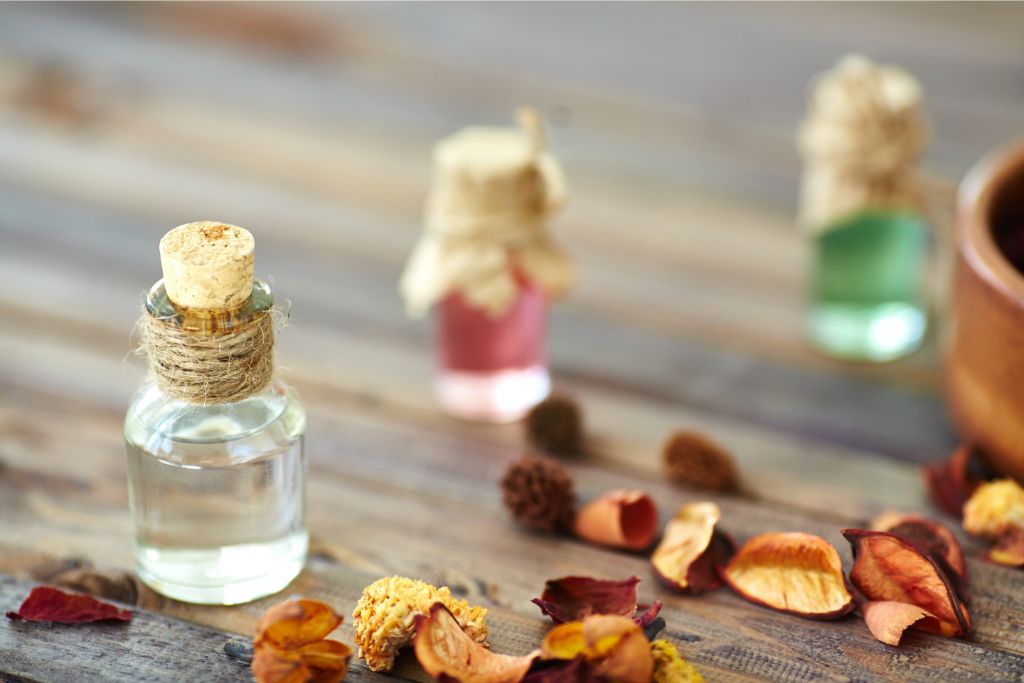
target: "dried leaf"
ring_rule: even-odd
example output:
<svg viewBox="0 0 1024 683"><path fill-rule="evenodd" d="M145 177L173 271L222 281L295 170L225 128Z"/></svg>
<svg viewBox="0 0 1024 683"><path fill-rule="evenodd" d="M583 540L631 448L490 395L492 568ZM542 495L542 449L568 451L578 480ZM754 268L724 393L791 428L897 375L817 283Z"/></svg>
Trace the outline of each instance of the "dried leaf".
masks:
<svg viewBox="0 0 1024 683"><path fill-rule="evenodd" d="M965 557L960 545L952 531L938 522L915 515L890 512L881 515L871 523L872 530L889 532L916 547L931 558L946 574L953 582L959 596L965 602L969 602L966 562Z"/></svg>
<svg viewBox="0 0 1024 683"><path fill-rule="evenodd" d="M593 615L581 621L569 622L553 628L544 639L541 649L541 658L548 659L573 660L581 656L591 665L594 675L601 676L620 683L649 683L653 669L653 660L646 637L638 625L627 617L606 615Z"/></svg>
<svg viewBox="0 0 1024 683"><path fill-rule="evenodd" d="M861 606L861 611L868 629L877 640L892 646L898 646L903 635L906 630L917 625L928 631L935 632L939 630L938 619L927 611L913 604L895 601L869 601Z"/></svg>
<svg viewBox="0 0 1024 683"><path fill-rule="evenodd" d="M623 489L609 492L583 507L576 516L575 532L582 539L602 545L633 550L642 550L650 546L657 533L658 518L656 505L649 495L641 491Z"/></svg>
<svg viewBox="0 0 1024 683"><path fill-rule="evenodd" d="M541 597L531 600L556 623L580 620L593 614L608 614L632 617L642 628L656 617L661 607L661 602L655 602L644 612L637 614L637 588L640 578L636 577L620 581L595 579L590 577L570 576L547 581Z"/></svg>
<svg viewBox="0 0 1024 683"><path fill-rule="evenodd" d="M30 592L17 611L6 612L8 618L40 622L53 622L69 624L76 624L107 620L130 621L132 615L131 611L98 600L90 596L70 593L48 586L35 586Z"/></svg>
<svg viewBox="0 0 1024 683"><path fill-rule="evenodd" d="M324 639L341 624L342 618L323 602L306 599L293 599L273 606L264 613L256 627L254 639L254 652L251 667L257 683L338 683L346 674L352 650L341 642Z"/></svg>
<svg viewBox="0 0 1024 683"><path fill-rule="evenodd" d="M733 543L727 536L716 531L715 526L720 518L719 506L709 502L685 504L667 524L660 543L652 555L651 562L655 574L670 587L683 591L701 592L718 588L723 584L718 569L726 563L735 551Z"/></svg>
<svg viewBox="0 0 1024 683"><path fill-rule="evenodd" d="M855 561L850 577L855 586L870 600L903 602L917 606L934 616L937 622L936 632L948 636L966 635L970 630L970 618L950 579L935 562L915 546L887 532L845 528L842 533L852 544ZM927 628L936 626L926 622L920 625Z"/></svg>
<svg viewBox="0 0 1024 683"><path fill-rule="evenodd" d="M854 606L854 598L847 584L839 554L833 546L820 537L805 533L792 532L762 534L751 539L737 552L722 572L723 578L737 594L749 601L798 616L820 619L833 619L848 613Z"/></svg>
<svg viewBox="0 0 1024 683"><path fill-rule="evenodd" d="M442 603L436 603L430 608L429 615L417 614L414 619L415 635L414 648L417 659L425 671L433 678L447 682L456 681L460 683L519 683L525 676L538 653L518 657L494 653L465 633L455 618Z"/></svg>

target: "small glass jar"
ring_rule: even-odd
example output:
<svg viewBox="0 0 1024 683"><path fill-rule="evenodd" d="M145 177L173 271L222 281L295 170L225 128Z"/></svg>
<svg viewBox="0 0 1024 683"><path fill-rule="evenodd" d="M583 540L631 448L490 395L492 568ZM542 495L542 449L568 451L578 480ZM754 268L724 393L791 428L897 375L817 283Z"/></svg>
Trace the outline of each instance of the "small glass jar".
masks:
<svg viewBox="0 0 1024 683"><path fill-rule="evenodd" d="M924 221L913 212L865 210L829 228L813 238L813 259L806 324L809 341L822 353L842 359L881 362L895 359L915 351L923 341L927 325L927 305L924 276L928 245L928 230Z"/></svg>
<svg viewBox="0 0 1024 683"><path fill-rule="evenodd" d="M273 381L259 392L232 403L197 404L171 397L151 381L143 385L128 408L125 424L130 504L134 530L137 573L146 584L165 596L192 603L237 604L275 593L288 585L304 566L308 543L305 521L305 412L293 390ZM256 280L249 300L237 311L222 314L178 309L168 298L161 280L150 290L146 305L147 313L193 334L225 334L272 310L274 298L268 285Z"/></svg>
<svg viewBox="0 0 1024 683"><path fill-rule="evenodd" d="M517 420L548 395L551 383L546 358L546 328L547 300L540 288L520 277L520 286L518 298L506 311L494 316L469 304L460 293L449 294L439 305L437 312L437 335L438 365L436 381L436 393L442 408L451 415L467 419L494 422L508 422Z"/></svg>

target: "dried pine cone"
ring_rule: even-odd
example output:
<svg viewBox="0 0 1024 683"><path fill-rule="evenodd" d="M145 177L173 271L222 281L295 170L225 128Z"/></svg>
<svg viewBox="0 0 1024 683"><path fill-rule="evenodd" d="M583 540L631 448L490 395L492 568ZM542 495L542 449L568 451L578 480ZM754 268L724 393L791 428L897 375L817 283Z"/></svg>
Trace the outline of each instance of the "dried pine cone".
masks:
<svg viewBox="0 0 1024 683"><path fill-rule="evenodd" d="M527 415L525 425L528 438L532 444L542 451L553 454L570 455L582 452L583 438L581 411L575 400L564 394L553 394L535 406Z"/></svg>
<svg viewBox="0 0 1024 683"><path fill-rule="evenodd" d="M364 589L353 614L355 637L358 653L372 671L390 671L400 649L411 643L414 636L414 617L418 614L428 614L434 604L440 602L449 610L467 634L476 641L482 643L487 639L488 631L484 620L487 609L470 605L467 601L453 597L448 587L439 588L418 580L396 576L379 579Z"/></svg>
<svg viewBox="0 0 1024 683"><path fill-rule="evenodd" d="M559 528L571 528L575 516L576 500L573 483L569 473L556 461L544 456L526 455L509 466L501 481L504 503L517 522L530 529L552 532Z"/></svg>
<svg viewBox="0 0 1024 683"><path fill-rule="evenodd" d="M733 456L705 435L689 431L677 431L672 435L663 448L664 469L666 477L675 483L693 488L711 491L732 491L738 489L738 475Z"/></svg>

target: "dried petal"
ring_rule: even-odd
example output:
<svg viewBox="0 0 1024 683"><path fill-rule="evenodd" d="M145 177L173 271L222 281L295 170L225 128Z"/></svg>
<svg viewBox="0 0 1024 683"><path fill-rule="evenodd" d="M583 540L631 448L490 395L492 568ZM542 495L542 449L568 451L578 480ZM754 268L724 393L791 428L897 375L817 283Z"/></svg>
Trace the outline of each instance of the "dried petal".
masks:
<svg viewBox="0 0 1024 683"><path fill-rule="evenodd" d="M723 578L737 594L750 601L781 611L808 618L831 619L847 614L854 606L854 599L844 576L839 554L833 546L820 537L805 533L792 532L762 534L751 539L738 551L722 572Z"/></svg>
<svg viewBox="0 0 1024 683"><path fill-rule="evenodd" d="M608 683L608 679L595 673L594 668L585 658L580 657L570 660L536 660L522 683Z"/></svg>
<svg viewBox="0 0 1024 683"><path fill-rule="evenodd" d="M642 628L656 617L661 607L661 603L657 601L641 614L637 614L636 588L641 578L637 577L619 581L594 579L590 577L571 576L547 581L542 596L531 601L556 623L561 623L578 620L593 614L608 614L632 617Z"/></svg>
<svg viewBox="0 0 1024 683"><path fill-rule="evenodd" d="M997 539L996 545L991 549L988 555L989 559L996 563L1008 566L1019 567L1024 566L1024 529L1014 526L1004 531Z"/></svg>
<svg viewBox="0 0 1024 683"><path fill-rule="evenodd" d="M966 562L964 554L955 536L949 528L935 521L915 515L890 512L881 515L871 523L872 530L889 532L916 547L935 561L953 582L959 596L966 602L968 599Z"/></svg>
<svg viewBox="0 0 1024 683"><path fill-rule="evenodd" d="M855 561L850 577L855 586L870 600L904 602L920 607L935 617L937 622L936 632L949 636L966 635L970 629L970 619L950 580L935 562L913 545L888 532L846 528L842 533L852 544ZM925 622L920 625L925 628L936 625Z"/></svg>
<svg viewBox="0 0 1024 683"><path fill-rule="evenodd" d="M969 533L994 538L999 537L1010 526L1024 528L1024 490L1015 480L1008 478L987 483L978 487L964 506L963 528Z"/></svg>
<svg viewBox="0 0 1024 683"><path fill-rule="evenodd" d="M877 640L892 646L898 646L903 635L906 630L917 625L923 626L925 630L936 632L939 626L936 617L920 607L907 603L895 601L870 601L861 606L861 611L868 629Z"/></svg>
<svg viewBox="0 0 1024 683"><path fill-rule="evenodd" d="M429 609L429 615L417 614L414 619L415 632L414 649L418 660L425 671L435 679L465 683L519 683L525 676L538 652L519 657L494 653L467 635L453 615L440 603L436 603Z"/></svg>
<svg viewBox="0 0 1024 683"><path fill-rule="evenodd" d="M279 649L291 650L323 639L342 623L342 617L334 612L330 606L320 601L305 599L295 599L280 603L268 609L263 615L257 625L253 642L257 646L267 642Z"/></svg>
<svg viewBox="0 0 1024 683"><path fill-rule="evenodd" d="M961 516L964 503L978 486L987 479L992 478L992 473L982 457L979 449L963 443L951 456L948 460L930 464L924 468L925 482L934 503L945 512L955 517Z"/></svg>
<svg viewBox="0 0 1024 683"><path fill-rule="evenodd" d="M603 545L634 550L641 550L650 546L657 532L657 509L651 497L642 491L622 489L609 492L585 506L577 515L575 523L575 533L585 540Z"/></svg>
<svg viewBox="0 0 1024 683"><path fill-rule="evenodd" d="M720 518L719 506L709 502L685 504L667 524L660 543L653 553L651 561L655 574L669 586L682 591L700 592L719 588L723 584L717 568L726 563L735 551L732 541L726 536L716 531L715 526Z"/></svg>
<svg viewBox="0 0 1024 683"><path fill-rule="evenodd" d="M697 669L684 659L673 644L665 640L657 640L649 644L654 663L654 668L651 683L703 683L703 677Z"/></svg>
<svg viewBox="0 0 1024 683"><path fill-rule="evenodd" d="M469 635L478 642L485 642L488 632L485 620L487 609L470 605L467 600L455 598L448 587L437 587L411 578L394 576L379 579L364 589L353 613L356 644L368 667L373 671L390 671L400 649L411 643L414 635L413 619L416 614L427 614L435 602L441 602L455 617Z"/></svg>
<svg viewBox="0 0 1024 683"><path fill-rule="evenodd" d="M337 641L323 639L341 624L342 619L330 606L322 602L308 599L294 599L277 604L266 611L257 625L254 638L254 652L251 667L256 683L337 683L345 677L352 649Z"/></svg>
<svg viewBox="0 0 1024 683"><path fill-rule="evenodd" d="M549 631L542 644L541 652L544 659L572 660L582 656L593 668L593 673L621 683L649 683L653 669L653 659L644 633L632 620L621 616L596 615L585 618L582 622L569 622L556 627Z"/></svg>
<svg viewBox="0 0 1024 683"><path fill-rule="evenodd" d="M132 614L130 610L123 610L114 605L100 601L90 596L70 593L48 586L35 586L30 592L17 611L8 612L7 617L14 619L23 619L29 621L75 624L106 620L130 621Z"/></svg>

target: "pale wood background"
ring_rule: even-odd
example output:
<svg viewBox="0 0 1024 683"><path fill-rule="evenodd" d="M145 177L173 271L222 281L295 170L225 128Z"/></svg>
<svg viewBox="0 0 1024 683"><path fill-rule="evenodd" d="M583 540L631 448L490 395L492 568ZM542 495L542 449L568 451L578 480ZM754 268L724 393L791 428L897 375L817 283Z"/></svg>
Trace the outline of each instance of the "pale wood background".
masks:
<svg viewBox="0 0 1024 683"><path fill-rule="evenodd" d="M571 466L584 496L631 483L649 489L667 514L694 496L660 482L657 447L672 428L704 429L735 451L743 472L744 495L719 497L726 528L741 540L760 531L800 529L824 534L849 557L838 531L888 507L928 511L918 464L946 455L956 442L942 404L937 333L917 356L886 366L841 366L810 353L800 339L804 245L793 225L799 168L793 140L809 79L849 50L907 66L925 85L936 133L927 166L952 183L987 150L1024 132L1024 6L1008 4L819 5L799 4L0 5L0 565L2 610L14 606L37 562L79 556L104 566L128 568L131 558L120 422L142 368L128 353L141 294L160 274L156 243L168 227L209 217L245 225L258 237L257 268L292 305L291 326L280 336L278 359L309 407L310 513L317 554L290 591L326 598L348 614L363 584L390 572L446 582L492 608L495 649L530 650L546 627L529 601L549 578L570 573L644 577L640 597L664 599L670 635L710 680L1018 680L1024 672L1024 574L972 560L976 638L972 643L914 635L900 652L875 642L856 617L822 625L758 609L724 590L698 598L675 596L655 585L643 558L521 533L506 520L494 485L505 465L525 448L519 428L465 425L439 416L430 398L430 327L405 318L394 284L419 228L432 141L468 123L503 123L520 103L534 103L550 121L552 145L565 164L574 195L556 230L579 262L580 285L552 314L551 357L558 380L585 405L592 454ZM151 608L205 626L184 628L155 615L95 636L0 623L0 680L127 680L178 680L218 657L227 632L246 633L270 600L235 609L194 608L165 600ZM209 663L209 680L246 680L244 669ZM404 661L397 675L422 679L414 661ZM178 670L163 652L181 652Z"/></svg>

